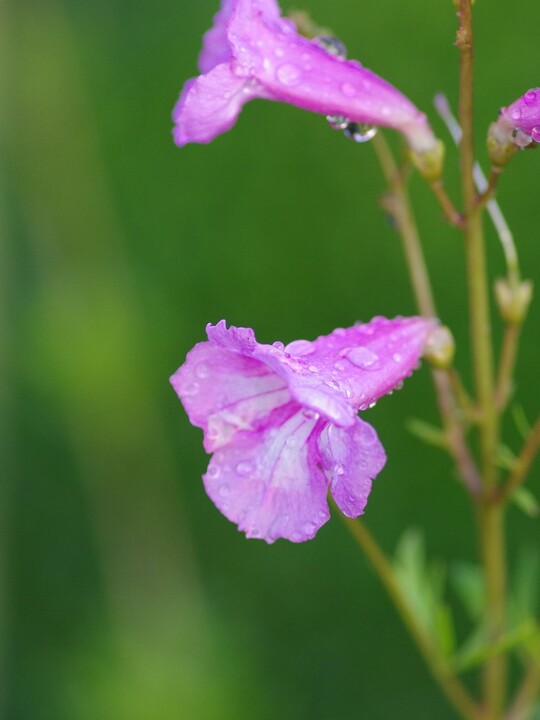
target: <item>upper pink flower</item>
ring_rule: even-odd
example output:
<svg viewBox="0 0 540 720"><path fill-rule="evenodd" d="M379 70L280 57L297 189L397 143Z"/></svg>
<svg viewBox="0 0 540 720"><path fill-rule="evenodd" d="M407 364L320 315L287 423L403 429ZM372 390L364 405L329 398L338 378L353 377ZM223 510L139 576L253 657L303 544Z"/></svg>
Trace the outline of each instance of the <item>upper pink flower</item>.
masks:
<svg viewBox="0 0 540 720"><path fill-rule="evenodd" d="M540 88L535 88L528 91L516 101L507 107L501 110L501 116L502 120L512 131L512 135L515 143L522 147L530 144L533 142L540 143Z"/></svg>
<svg viewBox="0 0 540 720"><path fill-rule="evenodd" d="M356 416L358 411L366 409L401 383L412 372L422 354L427 335L434 326L434 321L418 318L374 319L369 323L335 331L312 342L300 339L284 347L282 343L259 344L250 328L226 327L225 321L207 327L208 341L195 345L171 381L193 424L204 429L204 448L213 455L203 479L207 493L222 513L250 537L264 538L269 543L281 537L297 542L312 538L330 516L326 497L329 488L343 514L356 518L365 508L373 479L382 469L387 457L374 429Z"/></svg>
<svg viewBox="0 0 540 720"><path fill-rule="evenodd" d="M220 10L215 17L212 29L205 34L199 65L202 75L187 82L173 111L175 141L180 147L189 142L206 143L233 126L245 102L255 98L283 101L310 111L356 123L392 127L405 135L411 148L417 153L431 152L437 148L437 142L424 115L409 100L390 84L355 61L348 61L323 47L321 43L309 40L299 34L292 20L281 17L281 11L275 0L222 0Z"/></svg>

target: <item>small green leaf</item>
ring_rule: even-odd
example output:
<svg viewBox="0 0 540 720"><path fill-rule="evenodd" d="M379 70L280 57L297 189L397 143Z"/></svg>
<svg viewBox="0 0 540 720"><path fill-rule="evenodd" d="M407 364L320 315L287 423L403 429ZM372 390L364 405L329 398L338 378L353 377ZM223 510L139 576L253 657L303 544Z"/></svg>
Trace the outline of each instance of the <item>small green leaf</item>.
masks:
<svg viewBox="0 0 540 720"><path fill-rule="evenodd" d="M537 500L533 494L528 488L521 486L514 491L511 496L512 501L523 513L529 517L534 518L538 517L540 513L540 506Z"/></svg>
<svg viewBox="0 0 540 720"><path fill-rule="evenodd" d="M512 471L515 467L516 463L516 457L512 450L507 446L503 444L500 444L497 449L497 453L496 462L499 467L508 471Z"/></svg>
<svg viewBox="0 0 540 720"><path fill-rule="evenodd" d="M448 444L444 432L439 428L418 418L411 417L407 419L405 425L407 430L413 435L425 443L437 447L447 450Z"/></svg>
<svg viewBox="0 0 540 720"><path fill-rule="evenodd" d="M532 429L530 424L526 417L525 412L522 405L514 404L511 411L515 426L522 437L525 441L528 437Z"/></svg>
<svg viewBox="0 0 540 720"><path fill-rule="evenodd" d="M454 564L450 569L450 580L470 619L474 622L479 622L483 617L485 604L484 599L485 598L482 574L480 567L471 563L460 562Z"/></svg>

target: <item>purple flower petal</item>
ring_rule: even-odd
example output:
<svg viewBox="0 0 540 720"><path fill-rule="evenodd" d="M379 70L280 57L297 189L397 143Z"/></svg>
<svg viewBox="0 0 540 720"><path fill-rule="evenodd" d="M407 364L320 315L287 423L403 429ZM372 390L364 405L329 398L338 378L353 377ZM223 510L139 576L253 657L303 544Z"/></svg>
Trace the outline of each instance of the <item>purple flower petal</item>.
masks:
<svg viewBox="0 0 540 720"><path fill-rule="evenodd" d="M533 141L539 144L540 140L540 88L535 88L529 90L522 96L509 106L501 110L501 116L513 130L516 143L522 146L529 144Z"/></svg>
<svg viewBox="0 0 540 720"><path fill-rule="evenodd" d="M349 428L340 428L328 424L322 432L318 441L323 467L329 480L331 493L341 511L348 517L355 518L363 513L371 488L372 481L384 467L386 460L386 454L373 427L357 418L355 424Z"/></svg>
<svg viewBox="0 0 540 720"><path fill-rule="evenodd" d="M246 101L255 98L264 98L286 102L316 113L332 116L343 116L353 122L387 126L402 132L417 153L436 150L437 143L424 115L400 92L384 80L354 61L346 61L328 52L316 43L300 36L291 20L281 18L278 5L272 0L223 0L211 30L205 36L199 63L203 75L187 84L175 108L173 116L176 126L174 133L175 142L180 146L190 142L207 142L232 126Z"/></svg>
<svg viewBox="0 0 540 720"><path fill-rule="evenodd" d="M375 319L369 323L335 331L314 341L297 340L286 347L280 342L269 345L258 343L251 328L226 327L225 321L207 327L208 341L196 345L171 380L193 424L203 429L205 450L215 452L204 479L206 490L219 509L250 537L260 537L270 542L281 537L297 542L311 538L329 517L326 495L329 488L341 510L352 518L363 512L373 479L385 464L385 454L374 430L356 416L357 411L369 405L409 375L417 364L434 321L417 318Z"/></svg>
<svg viewBox="0 0 540 720"><path fill-rule="evenodd" d="M285 417L281 417L278 425L270 425L260 433L239 432L234 442L215 453L203 478L206 491L221 512L250 538L261 538L270 543L281 537L297 543L312 538L320 527L330 518L326 499L327 483L324 475L313 460L315 448L312 436L318 421L308 417L294 405L290 405Z"/></svg>
<svg viewBox="0 0 540 720"><path fill-rule="evenodd" d="M182 402L192 424L204 430L204 446L207 451L211 452L230 442L238 430L257 430L261 419L265 420L274 409L290 402L291 396L284 380L274 373L263 363L248 356L205 342L197 345L191 350L185 362L171 378L171 382Z"/></svg>

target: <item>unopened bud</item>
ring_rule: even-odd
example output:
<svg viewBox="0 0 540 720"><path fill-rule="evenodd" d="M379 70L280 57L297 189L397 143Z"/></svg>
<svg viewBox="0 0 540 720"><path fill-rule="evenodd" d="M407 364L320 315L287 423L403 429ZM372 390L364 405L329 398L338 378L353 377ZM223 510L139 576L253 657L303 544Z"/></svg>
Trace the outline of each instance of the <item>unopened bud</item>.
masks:
<svg viewBox="0 0 540 720"><path fill-rule="evenodd" d="M424 179L429 182L433 182L439 179L442 175L444 164L445 147L441 140L435 140L434 144L428 149L420 151L411 150L410 156L414 165Z"/></svg>
<svg viewBox="0 0 540 720"><path fill-rule="evenodd" d="M533 294L533 284L530 280L521 282L516 286L511 286L507 279L500 278L495 281L495 295L500 314L506 323L518 325L524 322Z"/></svg>
<svg viewBox="0 0 540 720"><path fill-rule="evenodd" d="M455 353L455 344L453 336L449 329L445 326L439 326L430 332L427 338L424 350L424 356L428 362L438 369L448 369L452 364Z"/></svg>
<svg viewBox="0 0 540 720"><path fill-rule="evenodd" d="M490 160L492 165L496 167L505 167L511 159L523 145L518 133L522 132L510 125L502 115L498 120L490 125L487 137L487 147Z"/></svg>

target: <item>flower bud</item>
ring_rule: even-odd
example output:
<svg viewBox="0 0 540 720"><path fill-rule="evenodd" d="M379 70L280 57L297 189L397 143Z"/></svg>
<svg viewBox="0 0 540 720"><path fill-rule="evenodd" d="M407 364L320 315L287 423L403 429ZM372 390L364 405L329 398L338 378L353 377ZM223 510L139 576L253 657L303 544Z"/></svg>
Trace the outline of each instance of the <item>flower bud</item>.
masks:
<svg viewBox="0 0 540 720"><path fill-rule="evenodd" d="M424 356L430 364L439 369L447 369L452 365L455 353L455 344L453 336L450 330L445 326L438 326L431 331L427 337L424 349Z"/></svg>
<svg viewBox="0 0 540 720"><path fill-rule="evenodd" d="M540 87L529 90L509 106L502 108L498 120L490 126L488 134L488 149L492 163L498 166L504 166L515 153L518 148L533 147L540 142Z"/></svg>
<svg viewBox="0 0 540 720"><path fill-rule="evenodd" d="M524 322L533 294L533 283L530 281L524 281L513 287L505 278L500 278L495 281L494 287L496 299L500 314L506 323L518 325Z"/></svg>
<svg viewBox="0 0 540 720"><path fill-rule="evenodd" d="M442 175L444 163L445 147L441 140L436 140L431 147L422 151L411 150L410 155L414 165L424 179L429 182L433 182L439 179Z"/></svg>

